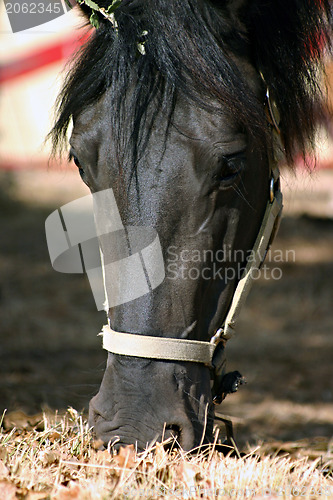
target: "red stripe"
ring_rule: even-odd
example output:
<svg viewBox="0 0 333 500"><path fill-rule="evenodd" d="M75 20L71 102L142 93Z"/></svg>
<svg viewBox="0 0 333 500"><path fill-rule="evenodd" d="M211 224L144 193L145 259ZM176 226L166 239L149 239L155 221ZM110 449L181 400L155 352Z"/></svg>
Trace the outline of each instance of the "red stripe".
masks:
<svg viewBox="0 0 333 500"><path fill-rule="evenodd" d="M0 84L26 75L34 71L54 63L66 60L89 38L89 34L87 33L83 36L71 36L66 39L42 49L37 50L24 57L18 59L6 65L0 66Z"/></svg>

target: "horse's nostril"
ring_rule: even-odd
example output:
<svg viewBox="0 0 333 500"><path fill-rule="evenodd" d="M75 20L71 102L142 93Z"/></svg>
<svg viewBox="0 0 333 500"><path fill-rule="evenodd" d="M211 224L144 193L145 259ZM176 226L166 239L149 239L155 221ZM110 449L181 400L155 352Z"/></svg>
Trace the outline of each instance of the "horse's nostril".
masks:
<svg viewBox="0 0 333 500"><path fill-rule="evenodd" d="M169 449L170 448L178 447L180 445L181 429L179 425L173 424L167 424L165 428L164 437L164 441L167 441L166 445L165 443L165 448Z"/></svg>

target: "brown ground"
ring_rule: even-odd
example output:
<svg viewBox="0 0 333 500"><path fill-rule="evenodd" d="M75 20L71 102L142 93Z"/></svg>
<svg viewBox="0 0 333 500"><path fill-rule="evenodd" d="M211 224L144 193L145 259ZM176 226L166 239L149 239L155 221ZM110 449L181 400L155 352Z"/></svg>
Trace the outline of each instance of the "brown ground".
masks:
<svg viewBox="0 0 333 500"><path fill-rule="evenodd" d="M62 410L70 405L78 409L87 408L90 397L96 392L102 376L106 356L96 335L104 321L104 313L97 313L87 279L81 275L68 275L56 273L51 266L45 241L44 222L48 214L66 202L86 193L75 173L68 171L55 172L35 171L0 175L0 374L0 411L22 410L31 414L46 408ZM224 403L218 411L236 418L239 443L258 441L310 439L322 436L329 441L333 435L333 232L333 219L295 215L287 209L274 249L284 251L294 249L296 258L283 263L271 262L270 267L282 267L282 280L257 280L243 311L237 335L228 345L229 369L239 369L249 383Z"/></svg>

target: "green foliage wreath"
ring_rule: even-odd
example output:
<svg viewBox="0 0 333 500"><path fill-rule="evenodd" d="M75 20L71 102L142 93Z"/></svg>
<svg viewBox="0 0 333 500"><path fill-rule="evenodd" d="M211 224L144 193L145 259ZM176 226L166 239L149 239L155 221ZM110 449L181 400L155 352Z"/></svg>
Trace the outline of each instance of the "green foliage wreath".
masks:
<svg viewBox="0 0 333 500"><path fill-rule="evenodd" d="M107 9L100 7L97 3L92 0L75 0L80 5L84 4L91 8L92 12L89 20L92 26L98 29L100 24L98 14L100 14L112 23L113 27L117 30L117 24L114 15L114 13L121 4L123 0L112 0L112 2ZM66 3L71 7L73 6L66 0Z"/></svg>

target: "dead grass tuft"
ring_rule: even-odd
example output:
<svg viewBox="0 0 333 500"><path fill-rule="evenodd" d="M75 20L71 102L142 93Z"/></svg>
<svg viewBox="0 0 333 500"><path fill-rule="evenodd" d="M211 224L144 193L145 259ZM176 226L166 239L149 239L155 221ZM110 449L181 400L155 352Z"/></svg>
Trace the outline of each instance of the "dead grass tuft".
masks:
<svg viewBox="0 0 333 500"><path fill-rule="evenodd" d="M204 454L193 455L180 450L168 452L159 443L140 454L136 453L133 446L122 448L118 454L105 450L100 450L100 444L93 439L87 423L81 415L72 408L64 416L44 414L42 420L25 418L21 415L17 426L13 426L15 418L11 414L2 419L0 434L0 498L8 500L96 500L110 499L217 498L273 498L280 497L325 498L333 496L333 482L332 477L333 455L332 444L316 439L312 448L307 451L305 442L263 444L252 450L244 457L237 459L224 456L213 448Z"/></svg>

